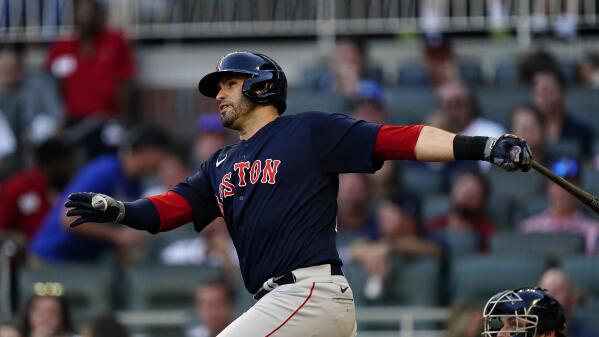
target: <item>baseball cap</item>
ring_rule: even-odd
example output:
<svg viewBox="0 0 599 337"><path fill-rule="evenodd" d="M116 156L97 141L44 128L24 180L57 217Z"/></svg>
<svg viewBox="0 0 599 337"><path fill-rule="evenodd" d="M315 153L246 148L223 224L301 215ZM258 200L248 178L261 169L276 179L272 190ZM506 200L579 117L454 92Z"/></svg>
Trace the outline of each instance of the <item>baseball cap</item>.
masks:
<svg viewBox="0 0 599 337"><path fill-rule="evenodd" d="M369 80L361 80L358 84L358 89L354 97L354 102L368 101L373 102L382 106L386 105L386 100L385 91L383 87L376 81L367 79Z"/></svg>
<svg viewBox="0 0 599 337"><path fill-rule="evenodd" d="M564 157L557 160L551 163L550 168L556 175L565 179L572 178L577 179L580 177L581 169L580 163L576 159Z"/></svg>
<svg viewBox="0 0 599 337"><path fill-rule="evenodd" d="M200 116L197 120L196 124L197 130L204 132L225 132L225 128L223 127L221 122L220 117L217 113L207 113L209 114L204 114Z"/></svg>

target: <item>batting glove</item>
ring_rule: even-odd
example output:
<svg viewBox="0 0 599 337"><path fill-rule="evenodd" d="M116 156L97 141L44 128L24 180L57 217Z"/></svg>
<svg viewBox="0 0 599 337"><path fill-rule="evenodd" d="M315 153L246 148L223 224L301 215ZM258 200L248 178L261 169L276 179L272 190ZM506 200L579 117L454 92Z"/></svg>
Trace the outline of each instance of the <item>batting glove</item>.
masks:
<svg viewBox="0 0 599 337"><path fill-rule="evenodd" d="M70 223L70 227L75 227L86 222L103 223L109 222L118 223L125 217L125 207L123 203L109 196L103 194L86 192L77 192L69 195L65 207L69 208L66 216L78 216L80 217Z"/></svg>
<svg viewBox="0 0 599 337"><path fill-rule="evenodd" d="M524 140L512 134L506 134L496 139L490 137L485 148L484 159L502 168L507 171L514 171L519 170L526 172L530 170L533 159L530 148Z"/></svg>

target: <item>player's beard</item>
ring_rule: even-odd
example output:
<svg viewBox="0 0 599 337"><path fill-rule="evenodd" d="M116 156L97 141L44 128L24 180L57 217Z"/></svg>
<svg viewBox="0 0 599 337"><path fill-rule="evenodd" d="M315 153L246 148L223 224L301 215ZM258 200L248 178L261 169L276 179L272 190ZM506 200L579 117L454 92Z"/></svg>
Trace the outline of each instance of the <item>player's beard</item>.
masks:
<svg viewBox="0 0 599 337"><path fill-rule="evenodd" d="M233 102L226 102L231 106L226 111L220 114L221 123L225 127L229 128L236 129L235 122L242 116L247 114L257 105L244 97L235 103Z"/></svg>

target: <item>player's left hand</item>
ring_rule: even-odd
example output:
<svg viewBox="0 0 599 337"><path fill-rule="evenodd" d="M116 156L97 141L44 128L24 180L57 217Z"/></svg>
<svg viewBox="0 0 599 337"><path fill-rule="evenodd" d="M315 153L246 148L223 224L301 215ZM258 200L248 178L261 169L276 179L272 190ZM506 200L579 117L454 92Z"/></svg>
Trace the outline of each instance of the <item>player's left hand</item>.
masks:
<svg viewBox="0 0 599 337"><path fill-rule="evenodd" d="M514 171L519 170L526 172L530 170L533 159L530 148L526 142L526 141L511 134L506 134L493 141L485 150L485 160L490 162L502 168L507 171Z"/></svg>
<svg viewBox="0 0 599 337"><path fill-rule="evenodd" d="M69 195L65 207L69 208L66 216L78 216L80 217L70 223L70 227L74 227L87 222L102 223L111 222L118 223L124 216L125 209L123 203L109 196L103 194L86 192L77 192Z"/></svg>

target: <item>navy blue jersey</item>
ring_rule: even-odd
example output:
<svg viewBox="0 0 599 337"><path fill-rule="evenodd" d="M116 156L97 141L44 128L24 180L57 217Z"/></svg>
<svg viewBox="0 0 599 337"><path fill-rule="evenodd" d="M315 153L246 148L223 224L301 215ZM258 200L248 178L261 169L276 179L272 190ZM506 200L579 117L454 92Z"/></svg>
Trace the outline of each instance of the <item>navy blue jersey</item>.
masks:
<svg viewBox="0 0 599 337"><path fill-rule="evenodd" d="M372 173L383 165L372 158L376 136L380 125L355 120L344 115L318 112L308 112L302 114L280 117L266 125L249 139L217 151L208 161L204 162L196 173L173 189L189 202L193 210L193 219L195 230L200 231L218 216L223 216L238 254L242 274L246 288L252 293L256 292L268 278L279 276L295 269L326 263L342 265L335 247L338 180L338 174L349 172Z"/></svg>

